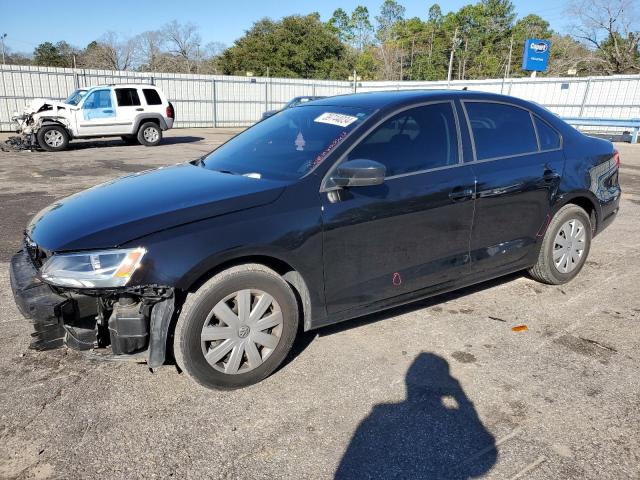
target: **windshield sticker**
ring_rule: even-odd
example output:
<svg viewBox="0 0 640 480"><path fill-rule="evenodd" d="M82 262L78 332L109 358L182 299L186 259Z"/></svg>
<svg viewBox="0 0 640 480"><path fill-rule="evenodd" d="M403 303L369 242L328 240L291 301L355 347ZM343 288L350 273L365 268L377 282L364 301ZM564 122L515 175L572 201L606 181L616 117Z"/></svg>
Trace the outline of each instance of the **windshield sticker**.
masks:
<svg viewBox="0 0 640 480"><path fill-rule="evenodd" d="M298 134L296 138L294 143L296 146L296 150L299 151L303 151L306 144L306 143L303 136L301 132L298 132Z"/></svg>
<svg viewBox="0 0 640 480"><path fill-rule="evenodd" d="M358 117L349 115L327 112L325 112L316 118L314 121L318 123L322 123L334 125L342 127L346 127L358 120Z"/></svg>
<svg viewBox="0 0 640 480"><path fill-rule="evenodd" d="M339 143L347 136L347 132L343 131L323 152L321 152L311 164L309 169L315 168L317 166L321 164L324 160Z"/></svg>

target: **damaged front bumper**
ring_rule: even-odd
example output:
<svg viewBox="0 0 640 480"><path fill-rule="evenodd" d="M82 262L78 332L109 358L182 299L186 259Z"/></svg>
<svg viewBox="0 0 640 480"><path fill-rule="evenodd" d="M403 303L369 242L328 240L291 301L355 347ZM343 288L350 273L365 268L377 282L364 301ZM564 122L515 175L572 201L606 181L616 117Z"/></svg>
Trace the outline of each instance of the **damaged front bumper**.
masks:
<svg viewBox="0 0 640 480"><path fill-rule="evenodd" d="M26 247L12 257L10 271L10 281L16 303L23 316L32 322L33 330L30 348L38 350L54 349L64 345L79 350L97 349L110 347L113 355L139 354L146 351L147 363L151 368L164 364L169 326L174 312L174 298L173 289L152 287L113 291L92 291L85 294L51 287L39 278L38 269Z"/></svg>

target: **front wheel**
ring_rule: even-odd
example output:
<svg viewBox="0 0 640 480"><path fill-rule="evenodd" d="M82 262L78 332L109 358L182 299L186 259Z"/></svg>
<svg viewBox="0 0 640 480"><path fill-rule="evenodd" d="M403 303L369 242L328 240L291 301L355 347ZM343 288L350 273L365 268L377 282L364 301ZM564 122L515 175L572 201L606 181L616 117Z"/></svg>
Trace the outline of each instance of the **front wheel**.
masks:
<svg viewBox="0 0 640 480"><path fill-rule="evenodd" d="M529 273L534 279L547 284L557 285L565 283L573 279L583 267L589 253L592 236L592 228L590 218L586 211L577 205L569 204L562 207L551 220L544 237L538 259L535 265L529 269Z"/></svg>
<svg viewBox="0 0 640 480"><path fill-rule="evenodd" d="M47 125L39 129L37 133L37 140L40 147L48 151L60 151L67 148L69 141L69 136L65 128L59 125Z"/></svg>
<svg viewBox="0 0 640 480"><path fill-rule="evenodd" d="M203 285L194 293L188 295L176 325L174 343L175 358L180 368L205 387L219 389L234 389L257 383L272 373L284 360L291 349L298 330L299 315L297 301L290 287L277 273L262 265L250 264L235 267L217 274Z"/></svg>

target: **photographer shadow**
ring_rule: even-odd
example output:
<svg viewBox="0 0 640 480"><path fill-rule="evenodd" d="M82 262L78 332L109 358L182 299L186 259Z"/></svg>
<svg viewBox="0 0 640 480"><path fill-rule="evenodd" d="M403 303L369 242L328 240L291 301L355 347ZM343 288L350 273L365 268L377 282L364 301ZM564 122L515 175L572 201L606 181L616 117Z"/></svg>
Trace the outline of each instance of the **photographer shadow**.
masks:
<svg viewBox="0 0 640 480"><path fill-rule="evenodd" d="M473 404L467 397L458 381L450 375L448 362L435 354L421 353L412 364L406 375L407 397L404 402L376 405L370 415L360 423L336 471L335 479L467 479L480 476L488 472L496 462L497 454L494 437L487 431L478 417Z"/></svg>

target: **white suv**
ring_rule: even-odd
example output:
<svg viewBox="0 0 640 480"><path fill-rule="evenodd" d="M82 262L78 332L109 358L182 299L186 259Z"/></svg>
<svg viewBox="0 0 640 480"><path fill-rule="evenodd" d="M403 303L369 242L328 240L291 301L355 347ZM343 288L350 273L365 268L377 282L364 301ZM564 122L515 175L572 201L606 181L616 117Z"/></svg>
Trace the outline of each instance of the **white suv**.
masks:
<svg viewBox="0 0 640 480"><path fill-rule="evenodd" d="M143 84L118 84L116 85L105 85L75 90L64 102L42 98L34 99L24 110L22 114L15 113L12 118L18 125L18 132L29 137L31 145L36 143L44 149L50 151L57 151L65 149L71 139L119 136L127 143L139 143L146 146L154 146L161 142L163 131L172 128L175 117L175 110L162 91L153 85Z"/></svg>

